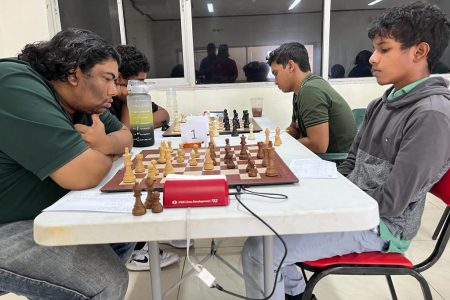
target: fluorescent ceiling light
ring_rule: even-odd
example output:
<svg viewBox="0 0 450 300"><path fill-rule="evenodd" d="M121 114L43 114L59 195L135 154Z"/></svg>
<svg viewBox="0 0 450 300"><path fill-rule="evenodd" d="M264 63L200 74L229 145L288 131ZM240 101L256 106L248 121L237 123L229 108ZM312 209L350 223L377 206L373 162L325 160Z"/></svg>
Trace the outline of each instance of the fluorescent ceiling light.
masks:
<svg viewBox="0 0 450 300"><path fill-rule="evenodd" d="M291 10L301 2L301 0L294 0L294 1L290 6L288 9L289 10Z"/></svg>
<svg viewBox="0 0 450 300"><path fill-rule="evenodd" d="M211 3L207 3L208 12L212 13L213 12L214 12L213 4Z"/></svg>
<svg viewBox="0 0 450 300"><path fill-rule="evenodd" d="M367 5L370 6L374 5L382 1L384 0L376 0L371 2Z"/></svg>

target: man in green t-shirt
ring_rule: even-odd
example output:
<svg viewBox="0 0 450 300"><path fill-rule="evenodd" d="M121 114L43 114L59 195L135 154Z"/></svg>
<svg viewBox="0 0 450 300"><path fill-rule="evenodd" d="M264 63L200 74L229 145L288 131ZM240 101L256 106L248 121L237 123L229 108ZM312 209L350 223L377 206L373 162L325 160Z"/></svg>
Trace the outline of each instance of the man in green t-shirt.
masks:
<svg viewBox="0 0 450 300"><path fill-rule="evenodd" d="M33 220L42 210L55 202L70 190L86 189L96 186L110 170L113 160L124 152L124 148L133 146L131 132L107 111L117 90L116 82L120 57L116 50L104 40L90 31L77 29L67 29L58 33L49 41L26 45L16 59L0 59L0 176L0 291L12 292L29 298L62 299L84 298L123 299L127 287L128 275L124 263L131 252L131 245L125 244L60 247L41 247L33 241Z"/></svg>
<svg viewBox="0 0 450 300"><path fill-rule="evenodd" d="M268 61L278 87L284 92L294 92L292 121L287 131L301 143L315 153L338 152L348 152L356 132L356 125L350 108L344 99L322 78L311 73L307 50L302 44L295 42L283 44L269 54Z"/></svg>

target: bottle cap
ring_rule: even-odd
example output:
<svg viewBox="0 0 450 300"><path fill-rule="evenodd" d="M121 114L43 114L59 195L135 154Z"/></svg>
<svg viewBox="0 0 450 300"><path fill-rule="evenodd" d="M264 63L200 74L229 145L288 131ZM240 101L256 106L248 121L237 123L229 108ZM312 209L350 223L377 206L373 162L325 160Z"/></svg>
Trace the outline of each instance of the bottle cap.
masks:
<svg viewBox="0 0 450 300"><path fill-rule="evenodd" d="M128 82L127 89L129 94L148 94L150 90L150 86L142 80L129 80Z"/></svg>

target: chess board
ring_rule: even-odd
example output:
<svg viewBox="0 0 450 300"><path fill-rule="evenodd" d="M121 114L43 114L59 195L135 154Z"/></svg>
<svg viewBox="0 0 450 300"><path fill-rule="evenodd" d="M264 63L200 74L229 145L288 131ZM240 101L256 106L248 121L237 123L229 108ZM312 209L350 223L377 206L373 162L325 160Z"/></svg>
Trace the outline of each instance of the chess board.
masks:
<svg viewBox="0 0 450 300"><path fill-rule="evenodd" d="M226 130L224 129L223 118L219 118L219 134L222 135L227 135L231 134L232 130L232 119L230 119L230 130ZM173 129L173 124L163 133L163 137L177 137L181 136L181 132L174 132ZM250 118L250 121L253 125L253 132L259 132L263 130L253 118ZM249 133L249 128L244 128L242 119L240 119L240 128L237 129L238 134L247 133Z"/></svg>
<svg viewBox="0 0 450 300"><path fill-rule="evenodd" d="M278 177L269 177L265 175L266 168L262 166L262 159L256 159L258 149L257 145L247 145L247 149L254 160L257 171L257 177L249 177L246 172L247 160L239 160L239 155L241 146L231 146L231 151L234 155L235 169L228 169L223 161L225 155L225 151L224 147L216 147L216 161L219 163L210 171L203 170L203 164L206 148L199 149L200 157L197 166L189 166L188 162L191 149L185 149L185 157L183 163L176 163L176 150L175 148L172 160L174 169L176 174L199 175L215 175L222 174L226 175L228 184L231 187L239 185L249 186L260 185L266 185L296 183L298 179L283 161L275 151L275 167L278 172ZM101 188L101 192L115 192L132 191L133 184L125 184L123 181L124 169L120 169L114 176L114 177ZM155 190L162 191L165 180L163 173L165 164L156 164L159 171L154 186ZM157 160L159 157L159 150L143 150L142 153L144 158L143 163L147 167L151 160ZM144 191L145 185L143 181L147 174L146 173L135 173L136 180ZM135 158L132 166L134 171Z"/></svg>

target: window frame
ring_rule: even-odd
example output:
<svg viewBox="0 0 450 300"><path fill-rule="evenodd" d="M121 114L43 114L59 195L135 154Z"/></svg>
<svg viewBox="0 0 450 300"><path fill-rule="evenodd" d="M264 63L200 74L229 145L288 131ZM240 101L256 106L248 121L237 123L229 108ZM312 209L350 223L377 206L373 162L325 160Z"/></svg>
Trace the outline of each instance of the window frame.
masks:
<svg viewBox="0 0 450 300"><path fill-rule="evenodd" d="M184 72L185 76L182 78L162 78L146 79L146 82L153 84L155 88L163 88L172 87L192 89L205 88L250 87L265 87L269 85L274 85L272 81L244 83L246 82L233 83L211 84L197 84L195 77L195 68L192 21L191 0L179 0L180 10L183 62ZM329 79L329 62L330 40L331 6L331 0L322 0L322 17L322 31L321 72L320 76L327 80L340 84L345 82L346 84L351 83L372 82L376 81L374 77L360 78L351 78ZM61 23L58 4L58 0L47 0L48 21L49 31L52 36L61 30ZM121 42L122 44L126 44L126 35L123 8L123 0L116 0L117 4ZM450 73L437 75L446 78L450 78Z"/></svg>

